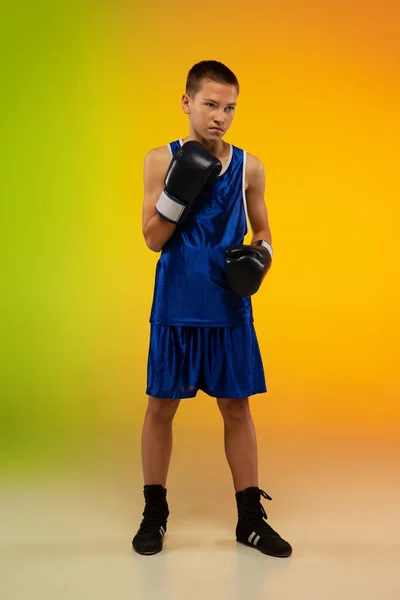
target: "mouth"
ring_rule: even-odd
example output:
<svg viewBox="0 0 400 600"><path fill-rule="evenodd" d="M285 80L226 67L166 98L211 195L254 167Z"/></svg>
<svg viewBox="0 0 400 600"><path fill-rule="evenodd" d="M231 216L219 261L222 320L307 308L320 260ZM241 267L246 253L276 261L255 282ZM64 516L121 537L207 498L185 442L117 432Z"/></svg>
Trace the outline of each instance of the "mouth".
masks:
<svg viewBox="0 0 400 600"><path fill-rule="evenodd" d="M216 127L211 127L210 130L212 131L223 132L223 129Z"/></svg>

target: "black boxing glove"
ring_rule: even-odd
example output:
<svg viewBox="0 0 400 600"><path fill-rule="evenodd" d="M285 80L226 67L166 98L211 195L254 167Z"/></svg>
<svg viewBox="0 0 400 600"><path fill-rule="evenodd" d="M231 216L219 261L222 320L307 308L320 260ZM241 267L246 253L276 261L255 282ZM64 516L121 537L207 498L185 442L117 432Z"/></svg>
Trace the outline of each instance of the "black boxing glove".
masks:
<svg viewBox="0 0 400 600"><path fill-rule="evenodd" d="M257 292L263 280L271 265L273 253L271 245L264 240L260 240L251 245L243 245L231 246L226 249L225 257L226 273L226 280L231 291L240 296L250 296Z"/></svg>
<svg viewBox="0 0 400 600"><path fill-rule="evenodd" d="M156 204L156 211L162 218L172 223L181 224L186 218L190 211L193 204L206 184L213 182L218 176L222 169L222 164L214 155L210 153L204 145L196 141L188 141L174 154L165 179L165 187Z"/></svg>

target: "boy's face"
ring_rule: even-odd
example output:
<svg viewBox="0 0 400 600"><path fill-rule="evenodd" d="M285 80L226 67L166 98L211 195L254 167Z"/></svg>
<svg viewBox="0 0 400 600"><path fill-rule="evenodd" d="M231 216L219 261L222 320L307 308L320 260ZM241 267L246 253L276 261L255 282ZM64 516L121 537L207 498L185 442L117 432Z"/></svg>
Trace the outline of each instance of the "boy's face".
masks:
<svg viewBox="0 0 400 600"><path fill-rule="evenodd" d="M191 126L194 131L204 139L211 142L215 142L222 138L229 128L233 120L237 97L237 90L235 86L228 84L223 84L208 80L204 80L200 89L194 96L185 94L182 99L182 106L185 113L189 115Z"/></svg>

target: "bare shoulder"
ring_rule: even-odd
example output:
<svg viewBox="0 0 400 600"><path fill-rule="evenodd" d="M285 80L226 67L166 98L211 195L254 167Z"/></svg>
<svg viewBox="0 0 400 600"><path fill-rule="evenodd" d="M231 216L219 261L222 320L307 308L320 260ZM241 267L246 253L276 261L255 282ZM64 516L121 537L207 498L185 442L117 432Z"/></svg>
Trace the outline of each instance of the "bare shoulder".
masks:
<svg viewBox="0 0 400 600"><path fill-rule="evenodd" d="M144 171L143 173L145 190L145 194L152 193L150 194L156 193L163 187L165 176L168 170L171 159L170 152L168 146L163 146L154 148L147 152L144 161Z"/></svg>
<svg viewBox="0 0 400 600"><path fill-rule="evenodd" d="M250 153L246 152L246 188L256 183L262 183L264 176L264 166L261 160L256 156Z"/></svg>
<svg viewBox="0 0 400 600"><path fill-rule="evenodd" d="M170 150L168 146L161 146L149 150L145 156L144 162L143 175L145 202L147 203L150 199L152 203L155 197L162 191L166 174L168 170L171 160Z"/></svg>
<svg viewBox="0 0 400 600"><path fill-rule="evenodd" d="M150 168L161 168L169 164L171 160L171 156L169 148L167 145L156 147L148 151L145 157L145 167Z"/></svg>
<svg viewBox="0 0 400 600"><path fill-rule="evenodd" d="M261 159L256 156L252 154L247 152L246 154L247 168L248 172L252 172L263 171L264 169Z"/></svg>

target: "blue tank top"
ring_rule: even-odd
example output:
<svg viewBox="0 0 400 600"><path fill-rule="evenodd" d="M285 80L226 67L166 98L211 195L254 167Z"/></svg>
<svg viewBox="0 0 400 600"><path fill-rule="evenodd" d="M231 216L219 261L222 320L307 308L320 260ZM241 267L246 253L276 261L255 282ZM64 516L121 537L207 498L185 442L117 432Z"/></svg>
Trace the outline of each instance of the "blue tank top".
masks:
<svg viewBox="0 0 400 600"><path fill-rule="evenodd" d="M173 234L163 248L156 267L154 293L150 318L150 322L156 324L181 326L234 327L253 322L251 298L237 296L229 290L225 277L225 249L232 244L242 244L247 231L247 214L245 206L244 176L245 172L246 154L243 150L231 145L229 158L227 164L215 182L203 190L185 222L177 227ZM181 146L182 140L169 143L171 157Z"/></svg>

